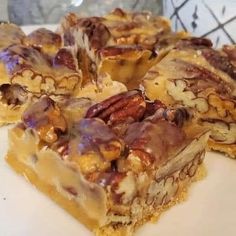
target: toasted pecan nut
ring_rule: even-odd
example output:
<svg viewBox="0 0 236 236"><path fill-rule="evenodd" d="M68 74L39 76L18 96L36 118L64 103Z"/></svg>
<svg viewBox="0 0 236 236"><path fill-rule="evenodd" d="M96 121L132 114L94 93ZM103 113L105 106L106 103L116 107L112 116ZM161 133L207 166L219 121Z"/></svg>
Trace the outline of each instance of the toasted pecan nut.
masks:
<svg viewBox="0 0 236 236"><path fill-rule="evenodd" d="M54 66L61 65L65 66L72 70L76 70L76 64L75 59L74 59L72 54L69 50L65 48L61 48L57 53L53 61Z"/></svg>
<svg viewBox="0 0 236 236"><path fill-rule="evenodd" d="M79 155L86 155L89 153L94 153L107 161L111 161L120 158L122 151L123 153L124 146L123 141L120 140L115 134L102 120L98 119L82 119L79 123L74 125L74 131L76 136L79 136L79 141L80 143L78 151Z"/></svg>
<svg viewBox="0 0 236 236"><path fill-rule="evenodd" d="M115 192L118 190L120 184L124 179L126 177L126 173L115 172L113 171L110 171L106 172L100 172L90 173L92 174L88 175L88 179L93 182L95 182L102 186L103 187L109 187L111 191L111 195L114 202L117 203L121 203L123 193L119 193Z"/></svg>
<svg viewBox="0 0 236 236"><path fill-rule="evenodd" d="M136 153L144 163L144 166L149 163L149 161L159 164L163 162L168 154L170 148L177 148L185 139L185 134L183 130L176 126L165 120L158 119L154 121L145 120L141 122L132 123L128 128L124 138L125 143L129 148L131 153L134 151L141 151ZM151 158L147 162L146 158L143 158L143 153L147 153Z"/></svg>
<svg viewBox="0 0 236 236"><path fill-rule="evenodd" d="M186 77L185 82L187 79L188 85L188 86L194 93L198 93L204 90L208 87L214 87L214 88L218 93L223 94L227 94L232 92L232 90L231 86L221 79L221 77L215 73L211 72L213 71L208 70L204 67L199 65L200 66L194 65L196 64L189 63L180 59L175 60L180 70L184 70L185 73L186 71Z"/></svg>
<svg viewBox="0 0 236 236"><path fill-rule="evenodd" d="M121 153L121 151L122 147L120 142L118 141L110 141L112 142L102 144L99 146L99 150L102 155L106 160L110 161L115 160L119 157L120 157Z"/></svg>
<svg viewBox="0 0 236 236"><path fill-rule="evenodd" d="M178 49L189 48L197 49L206 48L210 48L214 45L212 43L209 39L205 38L195 37L189 37L191 38L182 39L176 44L176 48Z"/></svg>
<svg viewBox="0 0 236 236"><path fill-rule="evenodd" d="M49 61L47 56L39 51L32 47L28 47L20 44L13 44L1 51L0 52L0 61L2 61L6 66L8 73L13 74L26 68L30 68L34 65L36 64L40 64L40 66L50 67L50 61Z"/></svg>
<svg viewBox="0 0 236 236"><path fill-rule="evenodd" d="M165 108L159 107L161 108L157 109L154 115L150 117L147 117L147 120L155 121L159 119L163 119L170 122L175 124L179 127L181 127L183 126L185 121L187 121L190 117L190 115L186 108L183 107L174 109L175 108Z"/></svg>
<svg viewBox="0 0 236 236"><path fill-rule="evenodd" d="M60 110L55 104L53 100L46 96L43 96L41 99L28 108L26 110L23 115L22 119L24 123L27 127L34 128L37 132L41 140L42 140L46 142L51 143L55 142L58 138L58 132L65 132L67 127L66 122L60 111Z"/></svg>
<svg viewBox="0 0 236 236"><path fill-rule="evenodd" d="M219 52L215 50L211 49L204 49L203 51L202 49L202 54L209 63L214 67L226 73L234 80L236 80L236 66L233 65L228 57L223 55Z"/></svg>
<svg viewBox="0 0 236 236"><path fill-rule="evenodd" d="M0 98L1 102L5 103L8 105L12 105L10 104L17 105L21 105L25 103L27 99L28 96L26 90L25 92L24 88L17 84L9 85L11 84L4 84L0 86Z"/></svg>
<svg viewBox="0 0 236 236"><path fill-rule="evenodd" d="M166 109L166 105L164 104L159 100L149 101L147 98L146 100L146 106L145 117L151 116L154 115L157 110L162 109L160 108Z"/></svg>
<svg viewBox="0 0 236 236"><path fill-rule="evenodd" d="M125 122L129 119L132 121L136 121L140 120L143 116L146 108L146 105L144 97L141 91L139 90L133 90L131 91L125 92L111 97L107 99L100 103L96 104L89 109L85 117L88 118L97 117L103 120L109 124L109 125L113 125Z"/></svg>
<svg viewBox="0 0 236 236"><path fill-rule="evenodd" d="M91 45L91 47L97 50L105 46L110 37L110 33L108 29L102 22L102 19L104 18L96 17L92 17L88 18L82 18L78 20L78 26L83 28L85 33L90 41Z"/></svg>

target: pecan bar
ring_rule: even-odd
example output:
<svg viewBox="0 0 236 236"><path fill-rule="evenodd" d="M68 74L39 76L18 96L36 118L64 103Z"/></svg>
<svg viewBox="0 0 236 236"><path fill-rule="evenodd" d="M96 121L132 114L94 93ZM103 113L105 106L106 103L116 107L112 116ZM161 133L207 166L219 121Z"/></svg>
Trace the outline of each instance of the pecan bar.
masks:
<svg viewBox="0 0 236 236"><path fill-rule="evenodd" d="M209 141L209 147L213 150L221 151L234 158L236 157L236 74L235 53L236 51L234 46L226 46L221 50L214 50L210 41L203 38L190 38L181 41L177 44L175 50L173 50L159 63L148 71L143 83L149 97L153 99L157 98L167 104L183 105L193 110L196 122L203 126L211 129L211 133Z"/></svg>
<svg viewBox="0 0 236 236"><path fill-rule="evenodd" d="M132 235L137 228L153 217L157 217L167 207L175 204L189 185L200 176L202 164L209 132L197 125L193 126L189 112L184 108L180 107L176 109L166 106L158 100L150 101L140 90L134 90L115 95L97 104L91 105L89 101L81 98L74 103L79 113L71 113L70 117L75 117L68 120L65 110L71 110L71 104L64 108L45 96L25 111L22 118L22 122L16 125L9 133L9 150L7 156L7 162L19 173L25 176L30 182L60 205L96 234L101 236L116 235Z"/></svg>
<svg viewBox="0 0 236 236"><path fill-rule="evenodd" d="M49 95L55 99L61 99L68 96L77 97L86 97L96 101L100 101L116 93L122 92L127 90L125 85L116 81L112 81L108 75L99 76L96 83L88 83L82 87L82 77L80 71L77 66L76 60L68 49L62 48L58 50L54 57L44 53L38 48L18 44L14 44L0 52L0 66L2 66L0 82L0 124L13 123L19 120L26 107L33 101L45 94Z"/></svg>
<svg viewBox="0 0 236 236"><path fill-rule="evenodd" d="M97 75L104 73L109 73L112 79L119 81L132 87L136 85L138 79L144 76L148 69L161 58L160 48L165 48L174 43L180 38L185 37L185 33L171 33L169 21L163 17L158 16L154 16L147 12L133 13L126 12L118 8L109 14L102 17L93 17L81 18L76 15L71 13L62 20L59 30L62 36L64 46L73 48L78 57L79 64L82 70L85 80L96 80Z"/></svg>
<svg viewBox="0 0 236 236"><path fill-rule="evenodd" d="M58 95L71 95L80 89L81 81L81 76L80 71L76 69L76 64L72 55L68 49L60 48L53 57L48 54L46 54L41 50L32 46L28 46L21 44L13 44L5 48L0 51L0 124L15 122L19 119L23 111L28 105L32 98L36 98L44 94L60 96Z"/></svg>
<svg viewBox="0 0 236 236"><path fill-rule="evenodd" d="M19 27L13 24L0 24L1 31L0 34L0 125L19 121L22 113L29 104L37 99L44 94L50 95L57 100L67 96L79 97L83 96L100 101L116 93L126 91L126 87L122 84L112 80L107 76L100 76L95 83L89 83L85 86L81 87L82 81L82 77L81 72L78 66L77 58L73 54L71 50L67 48L63 48L60 35L49 30L42 28L36 30L26 36Z"/></svg>

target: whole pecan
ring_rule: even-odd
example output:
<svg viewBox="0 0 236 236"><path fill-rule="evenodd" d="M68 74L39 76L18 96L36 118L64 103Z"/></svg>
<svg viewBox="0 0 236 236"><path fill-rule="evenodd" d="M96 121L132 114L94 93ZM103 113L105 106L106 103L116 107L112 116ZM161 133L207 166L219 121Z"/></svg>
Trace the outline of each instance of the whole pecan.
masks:
<svg viewBox="0 0 236 236"><path fill-rule="evenodd" d="M138 121L143 118L146 109L146 105L145 98L143 94L140 90L131 90L133 91L124 92L109 98L100 103L96 104L88 109L87 113L85 117L90 118L97 117L105 121L109 125L117 125L121 123L127 122L130 123L136 121Z"/></svg>

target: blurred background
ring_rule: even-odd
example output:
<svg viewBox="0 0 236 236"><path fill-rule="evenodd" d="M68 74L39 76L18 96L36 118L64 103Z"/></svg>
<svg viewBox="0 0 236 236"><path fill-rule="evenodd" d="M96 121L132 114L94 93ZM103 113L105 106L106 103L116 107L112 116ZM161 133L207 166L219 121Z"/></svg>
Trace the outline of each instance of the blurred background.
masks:
<svg viewBox="0 0 236 236"><path fill-rule="evenodd" d="M156 14L161 14L162 10L162 0L97 0L0 0L0 10L0 14L1 20L10 20L10 21L21 25L38 24L53 24L58 23L61 17L67 12L72 11L84 16L98 15L99 16L104 14L110 11L116 7L124 8L128 10L139 11L146 10L151 11Z"/></svg>
<svg viewBox="0 0 236 236"><path fill-rule="evenodd" d="M172 22L172 26L175 31L183 30L191 32L193 35L207 37L211 38L216 47L225 44L236 44L236 0L0 0L0 20L13 22L19 25L24 25L57 24L62 16L68 12L73 11L83 16L87 15L88 16L95 15L99 16L108 12L117 7L132 11L141 11L145 10L150 11L157 15L164 15L170 18Z"/></svg>

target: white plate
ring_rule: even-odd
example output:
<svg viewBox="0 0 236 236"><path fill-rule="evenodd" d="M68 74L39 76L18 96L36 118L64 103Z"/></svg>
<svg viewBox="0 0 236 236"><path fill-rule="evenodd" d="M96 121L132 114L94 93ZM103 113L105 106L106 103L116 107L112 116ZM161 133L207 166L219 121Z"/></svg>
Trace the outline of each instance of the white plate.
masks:
<svg viewBox="0 0 236 236"><path fill-rule="evenodd" d="M223 236L236 236L236 161L227 158L222 155L214 153L207 153L205 162L209 173L205 179L194 184L189 192L189 197L187 201L173 207L162 215L158 223L154 224L149 223L142 227L134 236ZM88 230L62 209L41 193L34 188L21 177L9 168L4 159L7 149L7 131L9 127L0 128L0 236L84 236L93 236ZM34 28L31 27L25 27L27 33ZM48 28L54 29L55 25Z"/></svg>

